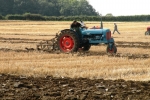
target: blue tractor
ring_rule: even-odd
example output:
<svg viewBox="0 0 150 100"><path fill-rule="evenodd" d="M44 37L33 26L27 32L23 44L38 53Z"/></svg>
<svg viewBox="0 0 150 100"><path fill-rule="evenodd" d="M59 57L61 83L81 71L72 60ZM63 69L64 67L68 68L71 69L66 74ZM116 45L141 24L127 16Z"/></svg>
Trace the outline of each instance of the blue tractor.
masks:
<svg viewBox="0 0 150 100"><path fill-rule="evenodd" d="M63 52L74 52L78 51L79 48L85 51L88 51L92 45L105 44L107 45L106 52L109 53L115 53L117 52L117 48L116 48L114 39L111 37L111 33L110 29L103 29L102 22L101 23L101 27L99 28L95 28L89 29L83 26L80 23L73 21L77 24L73 25L73 23L70 28L71 29L65 29L60 31L59 36L58 34L56 43L55 47L57 44L58 49Z"/></svg>

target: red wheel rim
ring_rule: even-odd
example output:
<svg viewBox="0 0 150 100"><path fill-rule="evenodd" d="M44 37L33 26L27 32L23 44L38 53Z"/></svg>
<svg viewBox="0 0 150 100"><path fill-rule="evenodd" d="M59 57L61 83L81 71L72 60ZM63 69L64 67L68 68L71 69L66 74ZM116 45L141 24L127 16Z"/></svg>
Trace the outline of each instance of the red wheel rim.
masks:
<svg viewBox="0 0 150 100"><path fill-rule="evenodd" d="M110 53L114 53L114 46L111 51L110 47L109 49L108 47L108 52Z"/></svg>
<svg viewBox="0 0 150 100"><path fill-rule="evenodd" d="M62 36L60 40L60 45L61 49L65 52L70 51L73 49L74 45L74 41L72 37L70 36Z"/></svg>

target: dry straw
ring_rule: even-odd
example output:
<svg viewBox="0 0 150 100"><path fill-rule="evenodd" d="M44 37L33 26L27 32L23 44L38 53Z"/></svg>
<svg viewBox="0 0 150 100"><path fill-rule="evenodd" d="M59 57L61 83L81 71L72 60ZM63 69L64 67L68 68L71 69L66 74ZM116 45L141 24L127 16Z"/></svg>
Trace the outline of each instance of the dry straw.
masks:
<svg viewBox="0 0 150 100"><path fill-rule="evenodd" d="M118 28L121 34L120 35L116 33L113 36L115 40L117 46L117 42L122 42L126 45L130 45L132 43L137 43L137 46L131 47L117 47L118 51L117 54L124 55L119 57L115 56L109 56L105 53L106 51L106 46L100 45L102 46L93 46L90 50L87 55L78 56L78 54L59 54L40 52L35 51L31 52L17 52L14 50L25 50L25 47L30 47L35 48L36 44L33 40L46 40L52 38L54 34L63 29L69 28L71 22L49 22L41 21L37 22L31 21L0 21L0 49L5 48L12 49L6 52L1 50L0 53L0 73L16 74L30 76L36 76L34 77L41 76L52 75L56 77L69 77L73 78L82 77L94 79L104 78L105 79L115 79L136 80L140 80L144 81L150 79L150 58L142 58L137 55L150 55L150 48L139 48L140 43L150 43L150 36L145 36L146 27L150 24L149 22L117 22ZM104 27L107 27L113 31L113 22L104 22ZM99 25L99 22L85 22L88 27L90 27ZM135 59L126 57L128 54L138 56ZM29 40L29 43L23 41ZM17 38L17 40L14 39Z"/></svg>

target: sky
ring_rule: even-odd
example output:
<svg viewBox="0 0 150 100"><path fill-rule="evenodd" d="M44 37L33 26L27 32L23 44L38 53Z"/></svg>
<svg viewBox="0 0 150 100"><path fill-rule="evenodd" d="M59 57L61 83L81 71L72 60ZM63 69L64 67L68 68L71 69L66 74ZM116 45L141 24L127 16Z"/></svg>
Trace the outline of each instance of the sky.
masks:
<svg viewBox="0 0 150 100"><path fill-rule="evenodd" d="M110 13L114 16L120 16L124 15L122 16L135 15L150 15L150 0L88 0L89 2L97 12L100 12L98 13L103 15L101 16L104 16L109 13Z"/></svg>

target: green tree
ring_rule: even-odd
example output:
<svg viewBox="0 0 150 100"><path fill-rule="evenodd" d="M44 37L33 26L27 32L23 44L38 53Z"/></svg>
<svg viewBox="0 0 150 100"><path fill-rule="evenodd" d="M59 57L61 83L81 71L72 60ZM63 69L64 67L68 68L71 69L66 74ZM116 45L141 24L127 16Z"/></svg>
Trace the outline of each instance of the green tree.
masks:
<svg viewBox="0 0 150 100"><path fill-rule="evenodd" d="M104 16L108 17L113 17L113 14L111 13L109 13Z"/></svg>
<svg viewBox="0 0 150 100"><path fill-rule="evenodd" d="M30 13L38 13L39 7L38 0L14 0L14 4L13 11L14 14L23 14L27 12Z"/></svg>
<svg viewBox="0 0 150 100"><path fill-rule="evenodd" d="M16 14L22 14L27 13L40 14L46 16L75 16L84 15L93 16L98 15L98 14L93 7L89 4L87 0L0 0L0 13L1 15Z"/></svg>
<svg viewBox="0 0 150 100"><path fill-rule="evenodd" d="M13 4L14 4L14 0L0 0L0 14L3 15L12 14Z"/></svg>

